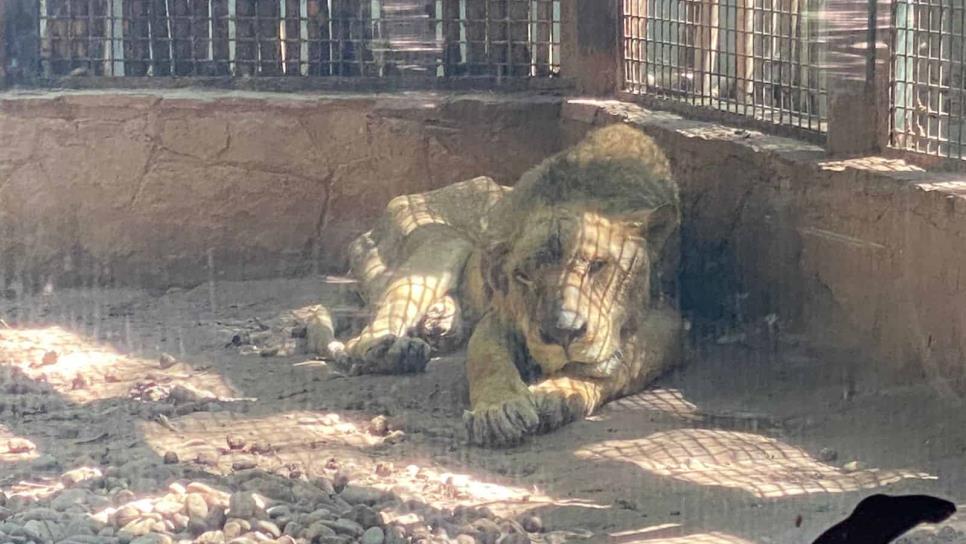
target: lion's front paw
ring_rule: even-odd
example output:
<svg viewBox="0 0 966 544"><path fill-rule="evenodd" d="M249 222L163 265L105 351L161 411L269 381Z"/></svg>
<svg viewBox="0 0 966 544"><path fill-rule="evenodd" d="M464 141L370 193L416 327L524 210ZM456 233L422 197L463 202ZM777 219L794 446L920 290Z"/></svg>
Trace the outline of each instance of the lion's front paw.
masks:
<svg viewBox="0 0 966 544"><path fill-rule="evenodd" d="M526 436L534 434L538 428L540 421L536 408L531 397L526 394L501 403L479 407L475 410L464 412L463 420L466 428L469 442L475 445L487 447L508 447L520 444Z"/></svg>
<svg viewBox="0 0 966 544"><path fill-rule="evenodd" d="M356 373L378 373L382 374L411 373L423 372L430 359L431 355L431 346L417 337L387 335L376 340L368 347L362 359L356 366Z"/></svg>
<svg viewBox="0 0 966 544"><path fill-rule="evenodd" d="M588 415L588 410L583 398L576 393L558 390L542 390L538 388L533 391L533 396L539 417L539 431L543 433L555 430L565 425Z"/></svg>

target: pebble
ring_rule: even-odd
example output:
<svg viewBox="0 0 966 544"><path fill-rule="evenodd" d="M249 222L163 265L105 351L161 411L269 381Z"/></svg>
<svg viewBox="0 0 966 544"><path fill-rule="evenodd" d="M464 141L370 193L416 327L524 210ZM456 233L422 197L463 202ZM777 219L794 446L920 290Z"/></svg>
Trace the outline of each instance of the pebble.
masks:
<svg viewBox="0 0 966 544"><path fill-rule="evenodd" d="M226 442L230 450L238 450L243 449L246 444L246 440L242 437L234 435L227 435L226 438Z"/></svg>
<svg viewBox="0 0 966 544"><path fill-rule="evenodd" d="M207 526L213 528L220 528L224 526L227 518L225 508L219 505L214 505L209 508L209 513L206 519Z"/></svg>
<svg viewBox="0 0 966 544"><path fill-rule="evenodd" d="M173 544L174 540L170 536L156 533L153 533L137 537L131 540L130 544Z"/></svg>
<svg viewBox="0 0 966 544"><path fill-rule="evenodd" d="M135 496L133 492L127 489L119 489L112 493L112 499L115 505L119 506L125 504L134 500Z"/></svg>
<svg viewBox="0 0 966 544"><path fill-rule="evenodd" d="M195 540L195 544L224 544L226 541L224 533L219 530L214 531L207 531L198 536Z"/></svg>
<svg viewBox="0 0 966 544"><path fill-rule="evenodd" d="M272 536L272 538L277 538L281 536L282 532L276 524L266 520L259 520L254 523L253 528L255 530Z"/></svg>
<svg viewBox="0 0 966 544"><path fill-rule="evenodd" d="M310 484L320 490L323 494L327 495L331 495L336 493L332 481L327 478L323 477L313 478L310 482Z"/></svg>
<svg viewBox="0 0 966 544"><path fill-rule="evenodd" d="M292 488L292 483L288 480L272 476L261 476L246 481L241 485L242 489L249 491L253 491L270 498L281 502L288 503L295 502L295 498Z"/></svg>
<svg viewBox="0 0 966 544"><path fill-rule="evenodd" d="M240 471L252 469L256 467L257 463L254 458L247 458L243 459L240 459L232 463L232 469L236 471Z"/></svg>
<svg viewBox="0 0 966 544"><path fill-rule="evenodd" d="M301 535L302 538L313 542L323 537L336 535L335 531L322 521L316 521L309 526Z"/></svg>
<svg viewBox="0 0 966 544"><path fill-rule="evenodd" d="M333 522L326 522L327 525L338 533L345 534L356 537L361 536L364 532L363 527L354 521L344 518L340 518Z"/></svg>
<svg viewBox="0 0 966 544"><path fill-rule="evenodd" d="M203 519L207 517L209 512L208 504L207 503L202 495L197 493L189 493L185 499L185 513L191 518Z"/></svg>
<svg viewBox="0 0 966 544"><path fill-rule="evenodd" d="M351 505L363 504L371 506L382 500L385 495L382 491L374 488L351 485L346 485L339 495L344 500Z"/></svg>
<svg viewBox="0 0 966 544"><path fill-rule="evenodd" d="M385 540L385 536L383 530L378 527L371 527L364 532L361 539L361 544L383 544Z"/></svg>
<svg viewBox="0 0 966 544"><path fill-rule="evenodd" d="M152 532L162 532L164 529L163 523L149 517L139 517L120 528L118 532L123 535L127 535L133 537L142 536Z"/></svg>
<svg viewBox="0 0 966 544"><path fill-rule="evenodd" d="M165 516L169 516L173 514L182 512L185 508L185 504L173 498L167 497L158 501L154 505L154 511Z"/></svg>
<svg viewBox="0 0 966 544"><path fill-rule="evenodd" d="M56 541L61 540L65 536L62 529L55 522L46 520L30 520L24 524L23 529L27 532L38 536L41 541Z"/></svg>
<svg viewBox="0 0 966 544"><path fill-rule="evenodd" d="M279 505L268 508L266 511L270 518L275 519L290 516L292 512L290 507L286 505Z"/></svg>
<svg viewBox="0 0 966 544"><path fill-rule="evenodd" d="M389 432L389 426L388 419L384 416L380 415L375 417L369 422L368 431L371 435L382 437L386 436Z"/></svg>
<svg viewBox="0 0 966 544"><path fill-rule="evenodd" d="M97 468L82 467L65 472L61 477L61 483L66 487L70 487L89 480L92 480L103 477L102 471Z"/></svg>
<svg viewBox="0 0 966 544"><path fill-rule="evenodd" d="M45 366L48 365L52 365L57 363L59 359L59 354L55 351L48 351L44 353L41 362L41 364Z"/></svg>
<svg viewBox="0 0 966 544"><path fill-rule="evenodd" d="M294 521L290 521L289 523L285 524L283 533L290 536L295 537L299 536L305 529L305 527L299 523Z"/></svg>
<svg viewBox="0 0 966 544"><path fill-rule="evenodd" d="M541 518L535 515L526 515L519 520L520 524L525 531L532 533L538 533L543 531L543 526Z"/></svg>
<svg viewBox="0 0 966 544"><path fill-rule="evenodd" d="M379 525L381 520L378 512L371 507L361 504L356 504L346 516L348 518L360 524L362 527L367 529Z"/></svg>
<svg viewBox="0 0 966 544"><path fill-rule="evenodd" d="M161 353L159 360L159 365L161 369L166 369L170 368L176 364L177 360L172 355L165 353Z"/></svg>
<svg viewBox="0 0 966 544"><path fill-rule="evenodd" d="M246 491L244 492L238 492L231 495L229 501L229 513L232 517L243 518L249 518L254 517L258 509L253 493Z"/></svg>
<svg viewBox="0 0 966 544"><path fill-rule="evenodd" d="M50 502L50 506L55 510L60 511L64 511L68 508L75 505L82 505L86 503L90 492L81 488L69 489L61 493Z"/></svg>
<svg viewBox="0 0 966 544"><path fill-rule="evenodd" d="M333 488L336 493L340 493L344 490L347 485L349 481L348 475L342 472L338 472L335 476L332 481Z"/></svg>

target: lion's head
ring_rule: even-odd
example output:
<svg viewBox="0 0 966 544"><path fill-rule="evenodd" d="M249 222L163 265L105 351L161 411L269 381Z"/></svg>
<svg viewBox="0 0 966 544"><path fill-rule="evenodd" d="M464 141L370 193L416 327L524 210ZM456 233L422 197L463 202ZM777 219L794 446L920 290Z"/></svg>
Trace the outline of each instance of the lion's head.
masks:
<svg viewBox="0 0 966 544"><path fill-rule="evenodd" d="M486 273L496 307L514 319L532 357L545 372L554 372L571 363L589 375L608 375L620 361L622 338L650 303L652 270L658 267L665 245L679 225L679 203L676 189L669 176L666 159L651 139L630 127L619 125L599 130L571 150L551 159L522 181L511 194L513 213L503 226L505 235L487 254Z"/></svg>

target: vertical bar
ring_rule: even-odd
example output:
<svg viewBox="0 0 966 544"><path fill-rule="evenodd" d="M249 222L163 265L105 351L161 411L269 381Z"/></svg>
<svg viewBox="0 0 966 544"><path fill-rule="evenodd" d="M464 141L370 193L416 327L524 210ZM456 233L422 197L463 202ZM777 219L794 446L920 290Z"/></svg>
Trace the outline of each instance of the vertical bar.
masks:
<svg viewBox="0 0 966 544"><path fill-rule="evenodd" d="M42 74L49 77L51 73L50 61L52 48L48 35L48 11L47 0L39 0L39 35L41 55Z"/></svg>
<svg viewBox="0 0 966 544"><path fill-rule="evenodd" d="M227 8L228 10L228 56L229 74L233 76L238 76L236 64L236 29L237 9L236 0L228 0Z"/></svg>
<svg viewBox="0 0 966 544"><path fill-rule="evenodd" d="M329 44L329 75L336 75L336 45L337 41L335 32L336 28L333 20L335 16L333 9L333 0L326 0L328 9L328 22ZM341 62L341 54L339 60Z"/></svg>
<svg viewBox="0 0 966 544"><path fill-rule="evenodd" d="M960 4L960 30L959 34L960 42L959 71L959 107L957 123L957 138L956 142L957 158L963 159L963 146L964 116L966 116L966 65L963 64L966 62L966 5Z"/></svg>
<svg viewBox="0 0 966 544"><path fill-rule="evenodd" d="M109 38L109 45L112 51L113 65L110 75L123 77L125 75L123 38L123 5L122 0L110 0L111 4L111 20Z"/></svg>
<svg viewBox="0 0 966 544"><path fill-rule="evenodd" d="M214 0L208 0L207 5L208 34L207 51L207 58L210 63L213 71L217 70L215 61L214 44L215 39L214 8Z"/></svg>
<svg viewBox="0 0 966 544"><path fill-rule="evenodd" d="M553 0L552 5L552 17L553 19L551 36L552 42L550 53L551 54L550 63L551 73L559 71L561 64L560 52L561 30L562 21L561 20L561 4L560 0Z"/></svg>
<svg viewBox="0 0 966 544"><path fill-rule="evenodd" d="M720 23L719 16L719 4L718 0L703 0L702 5L704 9L706 18L702 19L708 22L708 39L702 57L703 68L702 79L703 91L709 98L717 94L716 89L712 89L712 75L717 59L717 55Z"/></svg>
<svg viewBox="0 0 966 544"><path fill-rule="evenodd" d="M169 75L175 75L175 65L174 38L172 20L171 0L165 0L165 21L167 29L168 49L169 57Z"/></svg>
<svg viewBox="0 0 966 544"><path fill-rule="evenodd" d="M436 77L443 77L445 74L445 68L448 58L448 46L445 39L444 28L444 21L446 18L444 12L443 0L436 0L434 5L435 21L435 32L436 48L442 52L441 58L437 57L435 73Z"/></svg>
<svg viewBox="0 0 966 544"><path fill-rule="evenodd" d="M279 0L279 12L278 39L282 73L284 76L287 72L287 66L286 19L286 0Z"/></svg>
<svg viewBox="0 0 966 544"><path fill-rule="evenodd" d="M459 0L459 63L464 65L468 60L468 50L467 15L467 0Z"/></svg>
<svg viewBox="0 0 966 544"><path fill-rule="evenodd" d="M308 7L307 0L299 0L299 42L300 46L299 65L299 73L304 76L308 75L309 65L309 43L308 20Z"/></svg>

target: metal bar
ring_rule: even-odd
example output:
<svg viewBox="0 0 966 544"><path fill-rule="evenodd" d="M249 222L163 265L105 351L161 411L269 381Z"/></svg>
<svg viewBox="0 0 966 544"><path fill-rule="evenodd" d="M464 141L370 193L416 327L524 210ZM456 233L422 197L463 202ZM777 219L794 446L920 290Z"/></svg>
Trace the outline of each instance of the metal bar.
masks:
<svg viewBox="0 0 966 544"><path fill-rule="evenodd" d="M50 58L52 49L48 34L48 11L47 0L39 0L39 18L38 16L40 49L42 62L41 61L42 73L46 76L51 76Z"/></svg>
<svg viewBox="0 0 966 544"><path fill-rule="evenodd" d="M237 30L236 26L237 12L237 0L228 0L227 8L228 12L228 51L229 73L234 76L238 75L236 61L236 48Z"/></svg>
<svg viewBox="0 0 966 544"><path fill-rule="evenodd" d="M307 0L299 0L299 40L300 46L299 67L299 71L302 76L308 75L310 59L309 58L309 42L308 19L308 7Z"/></svg>
<svg viewBox="0 0 966 544"><path fill-rule="evenodd" d="M287 73L287 44L286 25L287 21L286 12L286 0L279 0L279 15L278 36L281 70L283 75Z"/></svg>
<svg viewBox="0 0 966 544"><path fill-rule="evenodd" d="M124 17L122 0L111 0L111 10L112 18L110 26L111 30L109 36L110 45L112 52L113 67L110 75L122 77L125 75L124 56L124 48L123 19Z"/></svg>

